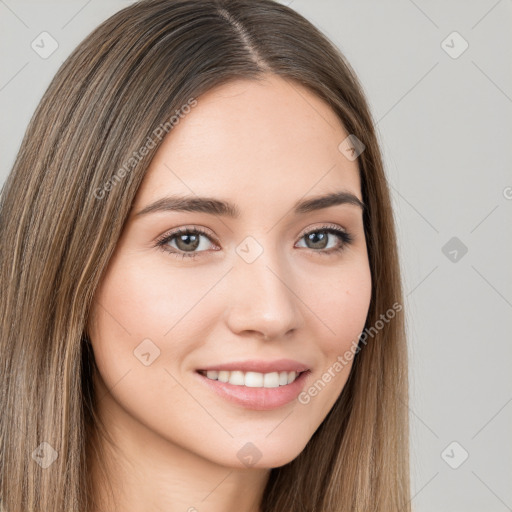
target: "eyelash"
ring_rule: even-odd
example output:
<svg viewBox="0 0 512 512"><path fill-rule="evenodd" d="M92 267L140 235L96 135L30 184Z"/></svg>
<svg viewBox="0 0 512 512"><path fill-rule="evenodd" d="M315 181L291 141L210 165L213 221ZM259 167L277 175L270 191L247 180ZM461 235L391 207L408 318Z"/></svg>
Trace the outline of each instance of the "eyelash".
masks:
<svg viewBox="0 0 512 512"><path fill-rule="evenodd" d="M200 228L180 228L170 233L166 233L157 239L156 243L156 247L168 254L171 254L177 258L181 256L182 259L198 257L203 251L193 252L189 253L185 252L180 252L176 249L170 250L166 244L176 237L185 234L198 234L203 235L212 241L210 234ZM337 254L343 251L347 245L353 243L354 239L353 235L334 226L330 225L326 225L304 233L300 238L301 239L311 234L319 232L324 232L338 236L343 241L338 247L327 250L318 250L310 249L314 252L326 256Z"/></svg>

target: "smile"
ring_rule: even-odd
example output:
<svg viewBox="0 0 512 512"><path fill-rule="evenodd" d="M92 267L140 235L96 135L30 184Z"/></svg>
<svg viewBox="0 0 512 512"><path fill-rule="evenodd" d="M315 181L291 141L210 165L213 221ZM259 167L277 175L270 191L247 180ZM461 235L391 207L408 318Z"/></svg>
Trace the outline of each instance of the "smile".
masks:
<svg viewBox="0 0 512 512"><path fill-rule="evenodd" d="M297 371L286 371L263 373L251 371L225 370L197 370L195 374L203 384L211 391L235 405L248 409L263 411L275 409L287 405L295 400L310 379L311 370Z"/></svg>
<svg viewBox="0 0 512 512"><path fill-rule="evenodd" d="M199 370L201 374L209 379L237 386L242 386L254 388L274 388L287 385L293 383L299 376L303 372L289 371L263 373L248 371L246 372L238 370L232 371L224 371L208 370L210 371Z"/></svg>

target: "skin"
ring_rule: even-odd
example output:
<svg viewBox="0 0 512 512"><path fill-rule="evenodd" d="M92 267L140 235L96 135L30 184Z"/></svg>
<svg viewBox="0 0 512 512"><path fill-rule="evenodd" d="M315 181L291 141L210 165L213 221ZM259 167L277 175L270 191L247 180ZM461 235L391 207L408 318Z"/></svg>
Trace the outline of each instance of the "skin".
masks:
<svg viewBox="0 0 512 512"><path fill-rule="evenodd" d="M99 510L190 512L256 512L271 468L282 466L298 456L334 404L346 382L352 364L351 360L307 405L295 401L271 411L252 410L231 403L208 388L197 377L195 370L204 366L239 360L291 358L311 365L306 390L353 344L363 329L371 298L371 278L361 209L348 203L301 215L292 215L292 207L297 200L340 190L350 191L362 200L357 161L348 160L337 147L349 135L328 105L303 87L269 74L264 82L242 80L226 84L197 98L198 104L168 134L153 160L135 199L129 219L96 294L88 330L99 372L95 377L99 414L119 448L115 454L107 444L107 469L115 502L106 499L104 480L94 465L95 499ZM167 194L211 196L236 203L242 214L238 220L198 212L157 212L137 217L134 213ZM201 227L212 236L202 236L197 258L181 259L154 246L159 236L179 227ZM319 254L344 242L332 234L327 245L314 246L303 235L328 223L348 231L355 239L339 253ZM236 253L237 246L250 235L263 247L263 253L250 265ZM147 337L160 349L160 356L147 367L134 356L134 350ZM250 467L241 463L236 454L249 441L258 448L262 457ZM185 252L176 238L167 244L170 250Z"/></svg>

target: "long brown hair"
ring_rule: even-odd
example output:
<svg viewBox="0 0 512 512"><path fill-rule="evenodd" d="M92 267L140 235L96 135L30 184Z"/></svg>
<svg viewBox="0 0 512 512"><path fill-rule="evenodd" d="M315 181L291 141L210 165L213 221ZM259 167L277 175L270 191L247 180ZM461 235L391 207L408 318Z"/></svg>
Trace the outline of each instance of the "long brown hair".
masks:
<svg viewBox="0 0 512 512"><path fill-rule="evenodd" d="M403 300L395 228L390 196L372 118L359 81L343 55L318 29L292 9L271 0L143 0L119 11L94 30L66 60L47 89L27 129L12 170L3 187L0 202L0 308L2 312L0 354L0 498L6 512L91 510L89 446L101 426L96 418L93 388L94 357L84 338L94 293L114 250L142 179L163 138L157 136L172 116L191 100L219 85L241 78L259 80L264 73L272 73L311 90L336 112L348 133L356 136L366 148L358 157L363 200L368 206L363 216L373 288L366 326L377 331L361 342L348 381L333 408L295 460L271 471L261 504L262 512L410 511L407 354L403 311L377 330L375 326L382 314ZM50 465L40 462L58 457ZM143 144L147 153L140 157Z"/></svg>

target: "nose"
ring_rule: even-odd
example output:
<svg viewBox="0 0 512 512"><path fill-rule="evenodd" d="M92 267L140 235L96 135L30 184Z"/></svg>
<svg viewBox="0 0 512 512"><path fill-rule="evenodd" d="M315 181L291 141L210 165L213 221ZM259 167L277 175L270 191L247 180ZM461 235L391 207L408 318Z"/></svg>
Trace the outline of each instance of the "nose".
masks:
<svg viewBox="0 0 512 512"><path fill-rule="evenodd" d="M277 255L277 251L267 250L250 264L242 258L237 257L234 261L234 267L229 274L229 281L228 285L230 289L226 311L226 322L233 333L240 335L249 332L253 334L257 333L264 339L270 340L283 338L292 331L298 329L303 325L304 321L301 311L301 301L296 290L292 269Z"/></svg>

